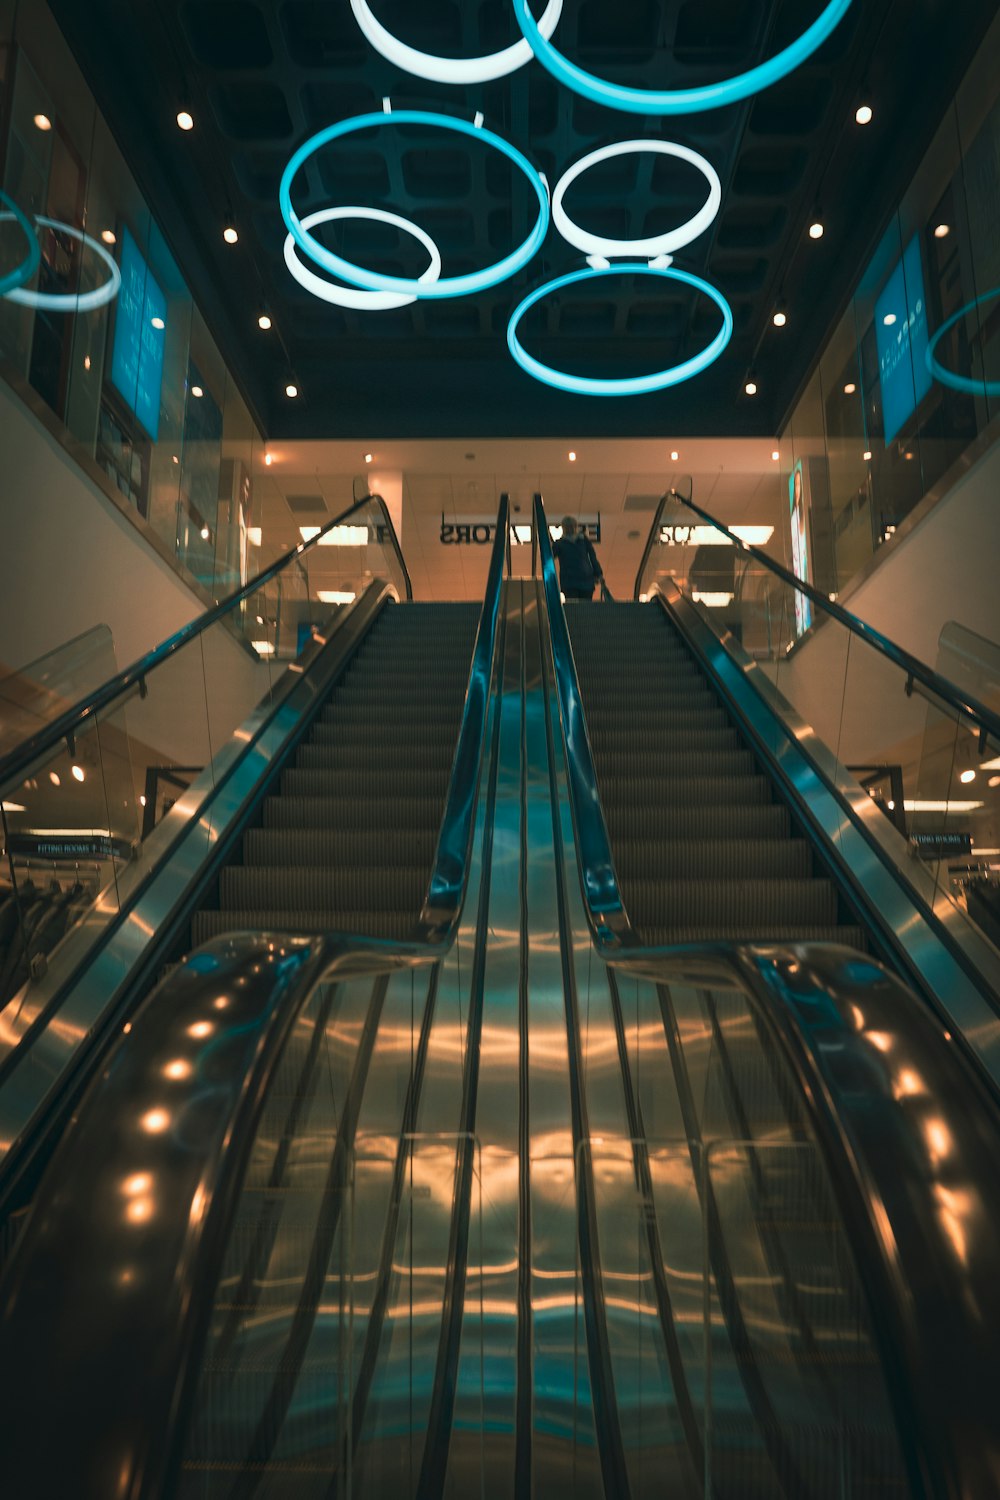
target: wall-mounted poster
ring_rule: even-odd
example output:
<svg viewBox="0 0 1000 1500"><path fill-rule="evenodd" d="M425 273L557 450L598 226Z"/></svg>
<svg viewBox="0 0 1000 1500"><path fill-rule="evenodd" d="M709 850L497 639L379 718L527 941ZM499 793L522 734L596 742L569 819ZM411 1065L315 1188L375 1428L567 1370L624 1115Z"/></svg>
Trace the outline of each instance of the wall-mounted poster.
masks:
<svg viewBox="0 0 1000 1500"><path fill-rule="evenodd" d="M811 582L811 561L807 537L808 531L806 515L808 504L807 473L800 458L796 463L789 478L789 491L792 561L792 569L796 577L804 582ZM806 596L796 590L794 598L796 636L800 636L812 625L812 603Z"/></svg>

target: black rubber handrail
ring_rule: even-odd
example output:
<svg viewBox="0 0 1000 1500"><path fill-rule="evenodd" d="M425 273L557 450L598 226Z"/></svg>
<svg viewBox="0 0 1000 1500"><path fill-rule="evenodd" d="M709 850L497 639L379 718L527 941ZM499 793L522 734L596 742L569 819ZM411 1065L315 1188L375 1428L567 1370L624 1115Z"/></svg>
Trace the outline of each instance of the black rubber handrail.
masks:
<svg viewBox="0 0 1000 1500"><path fill-rule="evenodd" d="M654 948L641 947L622 902L603 814L541 498L535 495L535 512L585 910L593 942L607 964L657 984L737 985L746 997L768 1045L787 1062L810 1131L818 1143L862 1276L912 1495L957 1500L993 1496L1000 1465L1000 1435L988 1391L1000 1378L995 1329L1000 1326L1000 1296L992 1248L1000 1241L1000 1201L994 1164L1000 1155L1000 1114L993 1098L937 1018L893 974L869 958L833 944L760 945L717 943ZM942 1213L942 1204L963 1205L961 1223ZM915 1109L912 1087L923 1102Z"/></svg>
<svg viewBox="0 0 1000 1500"><path fill-rule="evenodd" d="M99 1083L80 1106L39 1189L33 1212L11 1256L0 1290L0 1429L5 1487L12 1493L74 1493L80 1500L101 1499L120 1486L135 1500L158 1500L172 1491L181 1457L179 1440L190 1418L219 1275L267 1096L296 1022L318 983L377 976L434 965L447 955L458 931L471 859L477 793L486 746L509 505L503 494L452 776L432 876L414 941L400 942L337 934L311 937L242 933L208 942L164 979L140 1026L111 1055ZM51 1444L41 1402L32 1404L40 1425L20 1419L26 1383L73 1411L60 1444ZM101 1380L94 1379L95 1350L106 1351Z"/></svg>
<svg viewBox="0 0 1000 1500"><path fill-rule="evenodd" d="M679 492L671 488L661 497L647 540L634 588L634 599L639 600L642 580L655 539L660 534L662 513L669 502L680 503L726 536L738 549L758 562L788 586L804 595L816 606L886 658L905 674L907 694L911 691L914 682L918 682L959 715L973 723L979 732L981 752L986 750L987 737L1000 747L1000 715L890 639L809 583L799 579L760 548L741 539L723 523Z"/></svg>
<svg viewBox="0 0 1000 1500"><path fill-rule="evenodd" d="M98 714L137 688L144 693L148 676L161 664L225 617L293 562L318 545L331 530L343 524L364 507L374 505L381 510L388 536L402 573L407 600L412 600L412 586L391 516L381 496L369 495L356 502L318 531L314 537L301 543L237 590L193 620L23 741L0 760L0 790L19 781L44 754L66 740L70 740Z"/></svg>

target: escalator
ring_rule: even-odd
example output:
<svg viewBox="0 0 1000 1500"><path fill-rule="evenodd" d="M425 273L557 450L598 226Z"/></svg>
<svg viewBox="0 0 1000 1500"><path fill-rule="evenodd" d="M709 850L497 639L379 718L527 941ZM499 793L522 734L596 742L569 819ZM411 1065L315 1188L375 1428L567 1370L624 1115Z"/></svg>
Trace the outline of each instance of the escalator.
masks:
<svg viewBox="0 0 1000 1500"><path fill-rule="evenodd" d="M862 948L884 945L820 848L807 814L761 772L762 751L693 665L696 630L678 638L660 605L561 608L541 505L535 507L544 577L501 583L507 512L502 508L483 612L455 606L422 607L385 605L265 789L189 920L197 946L134 1014L55 1152L0 1287L0 1470L6 1493L216 1500L566 1495L597 1500L800 1500L875 1495L977 1497L995 1493L1000 1457L993 1413L1000 1303L993 1261L1000 1223L994 1180L1000 1113L987 1080L932 1006ZM634 727L649 714L661 752Z"/></svg>

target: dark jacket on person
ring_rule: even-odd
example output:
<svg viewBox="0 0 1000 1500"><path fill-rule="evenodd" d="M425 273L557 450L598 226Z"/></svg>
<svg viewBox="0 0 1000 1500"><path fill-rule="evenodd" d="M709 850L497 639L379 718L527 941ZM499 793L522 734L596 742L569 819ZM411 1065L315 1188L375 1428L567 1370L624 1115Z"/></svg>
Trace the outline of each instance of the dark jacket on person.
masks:
<svg viewBox="0 0 1000 1500"><path fill-rule="evenodd" d="M560 585L563 593L592 592L598 580L604 576L592 542L579 532L571 538L561 537L553 543L552 551L559 564Z"/></svg>

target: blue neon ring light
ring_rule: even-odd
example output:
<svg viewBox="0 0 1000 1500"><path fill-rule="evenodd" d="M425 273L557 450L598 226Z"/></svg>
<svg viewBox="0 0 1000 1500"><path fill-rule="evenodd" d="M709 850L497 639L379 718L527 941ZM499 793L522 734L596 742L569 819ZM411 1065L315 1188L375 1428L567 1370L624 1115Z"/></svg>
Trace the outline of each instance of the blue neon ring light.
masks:
<svg viewBox="0 0 1000 1500"><path fill-rule="evenodd" d="M286 227L301 250L331 275L366 290L395 292L421 299L455 297L474 293L501 283L528 264L543 243L549 225L549 199L546 183L537 170L516 147L487 129L458 118L434 112L411 110L392 111L388 113L369 113L335 123L317 133L296 150L283 171L278 198ZM388 124L415 124L441 128L485 142L505 155L526 176L538 199L538 215L531 231L520 246L494 265L466 275L429 282L383 275L352 264L324 247L303 228L291 204L291 184L298 170L318 149L355 131Z"/></svg>
<svg viewBox="0 0 1000 1500"><path fill-rule="evenodd" d="M630 88L603 80L568 61L548 38L544 37L529 9L528 0L513 0L515 17L536 58L557 80L574 92L604 106L646 116L682 115L718 108L749 97L790 74L818 49L834 30L850 7L851 0L830 0L816 20L789 46L757 66L731 78L689 89L660 91Z"/></svg>
<svg viewBox="0 0 1000 1500"><path fill-rule="evenodd" d="M0 190L0 200L9 207L10 213L3 216L13 218L23 230L28 243L28 252L26 258L11 271L0 275L0 296L19 288L27 283L34 274L40 264L40 250L36 234L28 218L14 201L4 192Z"/></svg>
<svg viewBox="0 0 1000 1500"><path fill-rule="evenodd" d="M667 388L693 378L720 357L731 339L733 328L733 316L727 301L717 289L698 276L674 267L654 267L645 262L618 262L608 267L579 269L556 278L531 291L515 309L508 324L507 341L512 356L526 373L557 389L575 394L606 396L623 396L644 394ZM634 274L663 278L688 285L705 294L718 306L723 316L723 326L712 342L696 355L678 365L644 376L607 379L573 375L543 364L525 351L517 336L517 327L526 312L549 294L569 285L619 274Z"/></svg>
<svg viewBox="0 0 1000 1500"><path fill-rule="evenodd" d="M973 395L1000 395L1000 382L963 376L944 367L936 358L934 352L942 336L969 312L1000 295L1000 288L996 288L970 301L941 325L930 340L925 355L927 367L933 377L949 388Z"/></svg>

